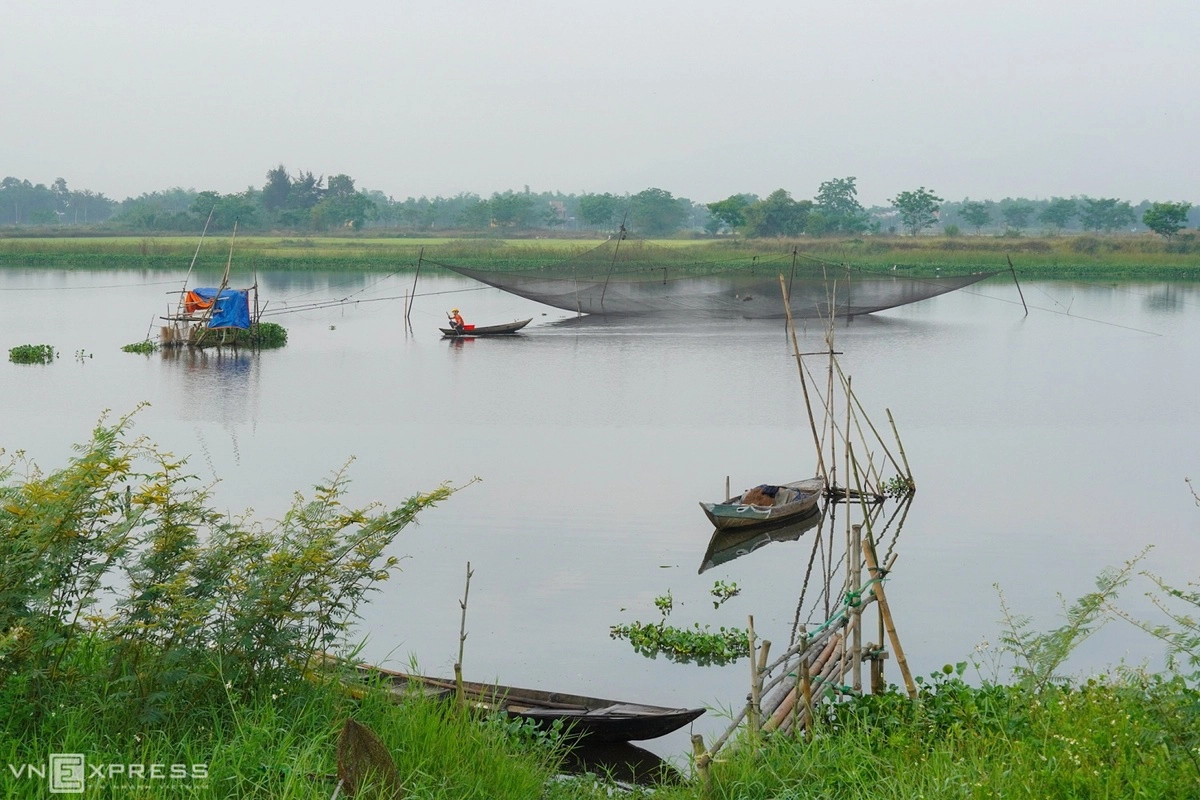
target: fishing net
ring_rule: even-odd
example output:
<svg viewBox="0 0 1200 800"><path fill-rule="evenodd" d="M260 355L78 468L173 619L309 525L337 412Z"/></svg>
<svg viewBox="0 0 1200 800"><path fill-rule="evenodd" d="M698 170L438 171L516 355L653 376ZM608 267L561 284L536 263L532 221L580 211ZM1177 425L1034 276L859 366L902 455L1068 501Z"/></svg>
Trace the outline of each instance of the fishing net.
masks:
<svg viewBox="0 0 1200 800"><path fill-rule="evenodd" d="M609 315L664 314L701 314L750 318L778 318L786 315L780 281L783 275L794 317L804 319L854 316L884 310L940 295L990 277L993 272L931 278L884 275L792 255L748 256L718 261L698 261L696 248L655 245L622 233L593 249L552 265L528 271L485 270L438 262L434 263L491 286L557 308L584 314Z"/></svg>

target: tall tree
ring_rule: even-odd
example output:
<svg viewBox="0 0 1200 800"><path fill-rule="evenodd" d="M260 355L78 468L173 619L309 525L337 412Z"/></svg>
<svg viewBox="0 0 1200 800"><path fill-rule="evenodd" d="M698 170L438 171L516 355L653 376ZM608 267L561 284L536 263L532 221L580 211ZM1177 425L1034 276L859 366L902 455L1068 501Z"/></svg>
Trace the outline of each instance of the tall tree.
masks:
<svg viewBox="0 0 1200 800"><path fill-rule="evenodd" d="M459 217L460 224L472 229L482 229L487 228L491 220L491 210L489 201L476 197L469 199L460 212Z"/></svg>
<svg viewBox="0 0 1200 800"><path fill-rule="evenodd" d="M300 171L296 178L292 180L288 193L287 208L292 209L312 209L323 197L325 193L323 176L315 178L311 171Z"/></svg>
<svg viewBox="0 0 1200 800"><path fill-rule="evenodd" d="M632 228L651 236L662 236L675 232L687 218L691 203L683 198L676 198L668 191L656 188L648 188L630 197L630 224Z"/></svg>
<svg viewBox="0 0 1200 800"><path fill-rule="evenodd" d="M241 227L250 227L257 223L257 210L255 205L242 194L234 194L222 195L214 191L207 191L198 193L189 210L193 213L205 217L212 211L212 224L215 229L231 229L235 222Z"/></svg>
<svg viewBox="0 0 1200 800"><path fill-rule="evenodd" d="M766 198L750 205L745 211L747 235L758 237L792 237L801 235L805 230L813 204L810 200L797 201L792 198L789 192L781 188L773 192Z"/></svg>
<svg viewBox="0 0 1200 800"><path fill-rule="evenodd" d="M1192 204L1185 202L1155 202L1143 213L1142 221L1151 231L1162 236L1168 240L1186 225L1187 216Z"/></svg>
<svg viewBox="0 0 1200 800"><path fill-rule="evenodd" d="M900 214L902 224L908 231L910 235L916 235L921 231L935 224L940 205L944 200L922 186L918 190L901 192L894 199L890 200Z"/></svg>
<svg viewBox="0 0 1200 800"><path fill-rule="evenodd" d="M1019 231L1025 229L1037 208L1030 202L1022 200L1015 200L1003 206L1001 212L1009 228Z"/></svg>
<svg viewBox="0 0 1200 800"><path fill-rule="evenodd" d="M263 188L262 197L264 208L270 213L286 207L291 187L291 179L285 166L281 164L275 168L268 171L266 175L267 181Z"/></svg>
<svg viewBox="0 0 1200 800"><path fill-rule="evenodd" d="M611 228L616 218L620 203L620 199L610 193L596 194L584 193L579 200L579 207L580 219L584 224L602 229L607 229Z"/></svg>
<svg viewBox="0 0 1200 800"><path fill-rule="evenodd" d="M341 197L346 197L356 193L354 178L344 174L339 174L330 177L327 182L326 196Z"/></svg>
<svg viewBox="0 0 1200 800"><path fill-rule="evenodd" d="M1081 223L1086 230L1111 232L1134 223L1136 219L1136 215L1128 202L1113 198L1102 198L1094 199L1084 197L1082 203L1082 208L1080 212Z"/></svg>
<svg viewBox="0 0 1200 800"><path fill-rule="evenodd" d="M820 184L814 203L814 210L820 214L823 232L831 233L852 234L860 233L866 229L868 220L865 210L857 200L856 177L850 177L829 180Z"/></svg>
<svg viewBox="0 0 1200 800"><path fill-rule="evenodd" d="M534 203L529 191L515 192L510 190L503 193L494 193L489 201L492 218L499 227L521 228L527 228L532 225L534 214Z"/></svg>
<svg viewBox="0 0 1200 800"><path fill-rule="evenodd" d="M719 223L717 227L722 224L732 230L737 230L745 226L746 222L745 213L746 208L758 199L752 195L746 194L734 194L723 200L706 204L707 209L715 220Z"/></svg>
<svg viewBox="0 0 1200 800"><path fill-rule="evenodd" d="M968 224L974 227L977 235L983 226L990 222L991 216L987 203L980 201L971 201L967 198L961 205L959 209L959 216Z"/></svg>
<svg viewBox="0 0 1200 800"><path fill-rule="evenodd" d="M1052 198L1039 215L1039 221L1053 228L1057 231L1064 229L1077 214L1076 200L1069 198Z"/></svg>

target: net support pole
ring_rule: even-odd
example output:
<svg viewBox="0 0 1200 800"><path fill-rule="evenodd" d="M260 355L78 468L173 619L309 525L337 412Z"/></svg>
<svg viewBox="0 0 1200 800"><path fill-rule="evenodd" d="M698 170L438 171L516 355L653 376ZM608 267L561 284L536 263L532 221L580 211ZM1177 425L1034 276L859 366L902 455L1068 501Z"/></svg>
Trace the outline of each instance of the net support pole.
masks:
<svg viewBox="0 0 1200 800"><path fill-rule="evenodd" d="M1025 316L1028 316L1028 308L1025 302L1022 291L1016 276L1015 269L1011 260L1011 257L1006 255L1006 258L1015 284L1016 284L1021 301L1024 308Z"/></svg>
<svg viewBox="0 0 1200 800"><path fill-rule="evenodd" d="M410 297L406 305L405 314L404 318L406 323L410 321L411 307L415 300L416 288L423 257L423 246L419 252L419 256L414 276L413 286Z"/></svg>

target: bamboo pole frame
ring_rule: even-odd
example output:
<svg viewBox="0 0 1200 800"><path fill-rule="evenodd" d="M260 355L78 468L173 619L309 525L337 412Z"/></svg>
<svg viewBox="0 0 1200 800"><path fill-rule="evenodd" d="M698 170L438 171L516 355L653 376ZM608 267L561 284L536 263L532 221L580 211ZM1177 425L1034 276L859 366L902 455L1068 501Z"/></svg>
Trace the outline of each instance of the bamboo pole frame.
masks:
<svg viewBox="0 0 1200 800"><path fill-rule="evenodd" d="M865 538L863 542L863 553L866 564L873 577L878 579L872 586L872 590L879 603L880 611L884 621L884 626L896 655L897 663L910 698L916 699L918 693L901 646L883 588L882 581L886 571L880 569L876 562L873 545L869 538Z"/></svg>

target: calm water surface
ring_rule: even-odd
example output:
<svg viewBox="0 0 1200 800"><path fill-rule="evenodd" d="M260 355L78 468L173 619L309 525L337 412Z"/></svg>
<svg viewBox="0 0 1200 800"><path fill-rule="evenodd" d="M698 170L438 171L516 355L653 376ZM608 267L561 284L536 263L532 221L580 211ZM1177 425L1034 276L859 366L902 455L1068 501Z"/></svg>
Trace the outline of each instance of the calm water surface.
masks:
<svg viewBox="0 0 1200 800"><path fill-rule="evenodd" d="M260 354L181 353L144 357L119 351L155 330L184 274L8 270L0 271L0 346L53 343L61 357L49 367L0 363L0 448L25 451L44 468L59 468L106 408L119 415L148 400L135 429L183 456L230 511L277 517L292 499L353 458L351 501L394 503L439 483L479 480L421 518L395 545L404 567L366 609L367 657L403 663L413 656L430 675L452 673L467 564L472 568L464 668L468 678L662 704L711 707L694 729L712 739L727 726L720 710L740 706L747 692L746 665L700 668L646 659L609 635L609 625L659 618L652 599L670 590L675 600L672 625L744 626L751 613L761 636L786 643L811 542L780 542L697 575L711 530L696 502L720 498L728 475L735 489L810 476L815 460L796 369L780 322L722 320L583 321L456 277L421 277L408 332L401 298L412 285L412 275L259 274L269 312L347 296L358 303L269 317L289 329L288 347ZM1196 579L1200 514L1183 478L1200 474L1200 291L1198 285L1041 283L1022 285L1032 311L1026 318L1012 282L994 281L838 327L840 362L872 420L885 430L890 408L919 488L899 541L888 593L906 654L916 675L965 658L999 631L998 584L1010 604L1044 630L1060 624L1058 594L1072 600L1093 588L1095 575L1155 545L1144 566L1180 584ZM1161 664L1161 650L1130 627L1111 626L1082 646L1071 666L1080 673L1127 661ZM520 338L447 342L436 331L453 305L478 325L534 317ZM715 611L708 593L716 579L739 584L741 595ZM684 732L648 745L663 756L688 750ZM822 349L821 329L802 331L802 350ZM1136 584L1124 595L1129 608L1149 611Z"/></svg>

